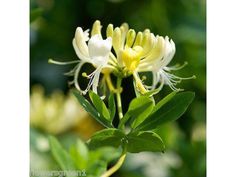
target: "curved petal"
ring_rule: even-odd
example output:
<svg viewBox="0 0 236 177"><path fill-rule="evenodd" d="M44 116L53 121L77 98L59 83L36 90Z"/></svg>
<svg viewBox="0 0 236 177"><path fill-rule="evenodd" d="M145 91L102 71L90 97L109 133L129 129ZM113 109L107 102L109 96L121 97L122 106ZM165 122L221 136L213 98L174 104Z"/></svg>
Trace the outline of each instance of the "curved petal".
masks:
<svg viewBox="0 0 236 177"><path fill-rule="evenodd" d="M149 30L145 30L143 33L143 37L141 45L142 48L143 46L143 51L141 57L142 58L146 57L147 55L148 57L149 52L153 49L155 40L156 39L153 33L149 33L151 32Z"/></svg>
<svg viewBox="0 0 236 177"><path fill-rule="evenodd" d="M90 60L90 58L84 55L77 46L75 39L73 39L72 44L76 53L77 56L79 56L77 57L83 61L89 62Z"/></svg>
<svg viewBox="0 0 236 177"><path fill-rule="evenodd" d="M171 61L175 53L175 45L173 41L169 41L169 39L166 35L165 39L165 43L163 40L164 40L163 38L159 38L160 43L163 43L164 45L164 49L163 46L160 44L159 44L164 52L165 53L161 52L162 54L159 55L159 58L158 58L151 60L147 60L145 59L141 60L140 64L138 68L139 73L141 70L142 72L147 71L151 71L151 70L155 72L159 72L162 68L167 66ZM150 57L154 57L150 55L158 56L158 51L159 50L155 50L157 51L152 54L151 54L146 58ZM157 44L154 48L158 48Z"/></svg>
<svg viewBox="0 0 236 177"><path fill-rule="evenodd" d="M162 65L163 67L168 65L171 61L175 53L175 49L176 50L174 42L171 40L169 42L169 39L167 35L165 38L166 47L165 48L165 54L164 56Z"/></svg>
<svg viewBox="0 0 236 177"><path fill-rule="evenodd" d="M76 53L81 60L85 60L85 59L87 60L89 58L88 47L86 43L86 40L89 38L85 35L87 35L87 32L84 33L82 29L83 28L78 27L76 30L74 39L73 40L73 46L76 52Z"/></svg>
<svg viewBox="0 0 236 177"><path fill-rule="evenodd" d="M151 88L153 91L160 80L160 74L156 72L152 72L153 78L152 86Z"/></svg>
<svg viewBox="0 0 236 177"><path fill-rule="evenodd" d="M89 29L88 29L83 32L84 36L84 40L87 41L89 40Z"/></svg>
<svg viewBox="0 0 236 177"><path fill-rule="evenodd" d="M146 57L140 61L140 64L147 63L147 61L150 65L150 62L154 62L158 61L164 56L165 50L165 41L163 37L161 36L156 36L155 40L154 41L154 46L150 52L150 54Z"/></svg>

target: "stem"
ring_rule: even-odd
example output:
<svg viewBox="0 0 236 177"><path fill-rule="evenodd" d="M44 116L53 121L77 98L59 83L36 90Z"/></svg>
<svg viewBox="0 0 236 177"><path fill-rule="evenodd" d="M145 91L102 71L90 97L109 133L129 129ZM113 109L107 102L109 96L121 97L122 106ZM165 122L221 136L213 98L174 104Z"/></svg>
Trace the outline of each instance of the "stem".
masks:
<svg viewBox="0 0 236 177"><path fill-rule="evenodd" d="M110 74L105 74L104 77L107 83L108 87L111 92L117 92L117 89L115 89L111 80Z"/></svg>
<svg viewBox="0 0 236 177"><path fill-rule="evenodd" d="M121 120L123 118L122 105L121 98L122 86L121 88L122 79L118 77L117 82L117 90L119 91L116 92L117 100L117 104L119 119Z"/></svg>
<svg viewBox="0 0 236 177"><path fill-rule="evenodd" d="M119 159L116 164L103 174L101 177L108 177L112 175L114 173L121 167L124 162L126 155L126 153L124 153Z"/></svg>

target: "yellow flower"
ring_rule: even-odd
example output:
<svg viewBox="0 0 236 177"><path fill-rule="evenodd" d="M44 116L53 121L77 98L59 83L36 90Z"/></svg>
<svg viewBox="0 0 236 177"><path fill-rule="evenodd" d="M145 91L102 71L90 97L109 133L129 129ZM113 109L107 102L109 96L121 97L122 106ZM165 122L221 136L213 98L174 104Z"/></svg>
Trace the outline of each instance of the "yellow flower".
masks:
<svg viewBox="0 0 236 177"><path fill-rule="evenodd" d="M185 79L190 79L195 78L195 76L184 78L178 77L171 73L172 71L180 69L186 65L186 63L181 66L173 66L169 67L167 66L171 61L175 53L175 45L173 41L169 40L169 36L164 37L157 35L156 36L147 29L142 32L136 33L133 29L129 29L128 24L124 23L120 27L116 27L113 31L113 25L110 24L107 29L107 36L112 36L112 44L116 55L112 54L112 55L117 61L118 67L122 68L123 75L126 76L133 75L138 91L143 94L150 90L154 90L158 84L160 84L157 90L161 90L164 84L169 85L170 88L175 91L179 90L175 85ZM138 74L142 72L151 72L153 76L153 81L151 86L144 85Z"/></svg>

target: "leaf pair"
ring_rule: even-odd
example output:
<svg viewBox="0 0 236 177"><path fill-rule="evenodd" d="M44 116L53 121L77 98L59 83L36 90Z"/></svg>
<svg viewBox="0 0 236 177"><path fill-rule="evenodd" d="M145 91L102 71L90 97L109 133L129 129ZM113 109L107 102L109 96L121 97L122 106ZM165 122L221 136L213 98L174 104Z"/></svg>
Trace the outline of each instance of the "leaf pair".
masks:
<svg viewBox="0 0 236 177"><path fill-rule="evenodd" d="M112 122L115 116L116 111L116 107L115 103L114 96L113 94L110 95L108 100L109 110L107 107L100 97L98 95L91 91L89 94L91 100L93 104L94 105L89 104L91 103L85 99L78 91L74 90L73 93L76 97L80 103L83 108L94 118L101 124L106 127L109 128L113 127Z"/></svg>
<svg viewBox="0 0 236 177"><path fill-rule="evenodd" d="M74 92L75 96L77 97L81 104L95 119L108 128L104 130L98 132L94 134L90 140L89 145L92 149L106 146L121 147L129 152L133 153L145 151L164 151L165 146L160 136L154 132L154 129L163 124L177 119L185 112L187 108L193 100L194 96L194 92L180 92L182 93L173 92L160 101L155 105L153 99L148 96L140 96L132 100L126 113L119 123L118 129L113 128L112 123L115 113L115 108L114 97L109 97L109 106L110 112L107 108L104 102L100 98L99 96L92 92L90 92L90 97L95 107L95 108L82 96L78 92ZM121 130L125 124L125 123L129 121L132 129L131 132L127 135Z"/></svg>
<svg viewBox="0 0 236 177"><path fill-rule="evenodd" d="M124 116L121 120L119 126L120 129L129 119L131 123L131 127L134 128L142 122L151 112L154 106L154 101L150 98L146 96L140 96L134 99L133 99L129 105L129 106L128 110Z"/></svg>
<svg viewBox="0 0 236 177"><path fill-rule="evenodd" d="M168 95L163 99L160 101L155 105L153 99L152 99L148 96L140 96L132 100L130 104L127 112L121 120L118 128L122 128L125 124L127 121L131 122L131 127L133 130L131 131L144 130L146 131L154 129L159 126L165 123L176 120L177 119L184 113L192 101L194 97L194 93L192 92L183 92L179 93L175 92L172 92L172 93Z"/></svg>
<svg viewBox="0 0 236 177"><path fill-rule="evenodd" d="M136 153L144 151L154 151L152 152L164 151L165 147L163 142L160 136L154 132L148 131L143 131L132 133L127 134L129 135L125 135L121 130L113 128L108 128L110 129L105 129L98 132L93 135L89 142L89 146L92 150L93 149L99 148L105 146L111 146L117 148L120 146L128 152L132 153Z"/></svg>
<svg viewBox="0 0 236 177"><path fill-rule="evenodd" d="M183 92L179 93L175 92L172 92L172 93L168 95L154 106L151 114L140 124L136 127L134 131L143 131L152 130L163 124L176 120L186 111L191 102L192 102L195 95L193 92Z"/></svg>

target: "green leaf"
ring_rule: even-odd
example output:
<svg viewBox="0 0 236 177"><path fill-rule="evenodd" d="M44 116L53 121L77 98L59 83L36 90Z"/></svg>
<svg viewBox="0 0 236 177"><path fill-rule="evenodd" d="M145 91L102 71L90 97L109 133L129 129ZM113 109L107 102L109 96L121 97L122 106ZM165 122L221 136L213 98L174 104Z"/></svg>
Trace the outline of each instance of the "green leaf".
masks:
<svg viewBox="0 0 236 177"><path fill-rule="evenodd" d="M132 121L131 127L134 128L144 121L151 112L153 108L154 104L154 102L151 98L144 96L140 96L140 97L133 99L130 104L128 110L124 116L121 120L119 127L119 128L122 127L131 117L131 123Z"/></svg>
<svg viewBox="0 0 236 177"><path fill-rule="evenodd" d="M154 107L152 112L155 112L159 109L165 104L173 98L178 92L174 91L175 92L172 92L165 97L157 103Z"/></svg>
<svg viewBox="0 0 236 177"><path fill-rule="evenodd" d="M141 132L132 133L127 135L128 140L127 151L132 153L136 153L144 151L160 152L159 151L163 152L165 148L165 146L160 136L154 132L148 131L139 131Z"/></svg>
<svg viewBox="0 0 236 177"><path fill-rule="evenodd" d="M177 94L173 95L175 96L170 96L167 98L163 98L166 99L162 101L159 105L155 107L156 111L155 111L137 127L136 126L136 131L139 130L151 130L156 128L156 127L168 122L173 121L179 118L187 109L190 104L193 100L195 94L192 92L182 92Z"/></svg>
<svg viewBox="0 0 236 177"><path fill-rule="evenodd" d="M98 132L93 135L88 143L89 143L89 147L92 149L95 149L101 147L107 146L118 147L122 144L122 140L125 138L125 134L120 130L113 128L108 128L110 129L105 129Z"/></svg>
<svg viewBox="0 0 236 177"><path fill-rule="evenodd" d="M109 110L110 112L110 118L112 122L114 118L116 113L116 106L115 102L114 95L115 94L111 93L108 99Z"/></svg>
<svg viewBox="0 0 236 177"><path fill-rule="evenodd" d="M32 9L30 13L30 23L37 19L40 15L41 16L44 10L41 8L34 8L36 9Z"/></svg>
<svg viewBox="0 0 236 177"><path fill-rule="evenodd" d="M101 124L106 127L109 128L113 127L110 121L109 121L105 118L98 112L96 110L80 93L78 91L74 90L73 89L73 93L76 97L80 103L83 108L96 120Z"/></svg>
<svg viewBox="0 0 236 177"><path fill-rule="evenodd" d="M102 113L102 115L105 119L110 120L110 114L105 104L98 95L91 91L90 90L89 95L91 100L97 110L101 115Z"/></svg>
<svg viewBox="0 0 236 177"><path fill-rule="evenodd" d="M71 157L74 161L78 169L86 169L89 158L89 153L88 149L85 144L82 140L78 139L75 145L71 146L70 149L70 153Z"/></svg>
<svg viewBox="0 0 236 177"><path fill-rule="evenodd" d="M51 149L52 154L56 161L58 163L62 170L75 170L76 168L74 162L67 151L63 148L56 138L52 136L50 136L49 139L49 141Z"/></svg>

